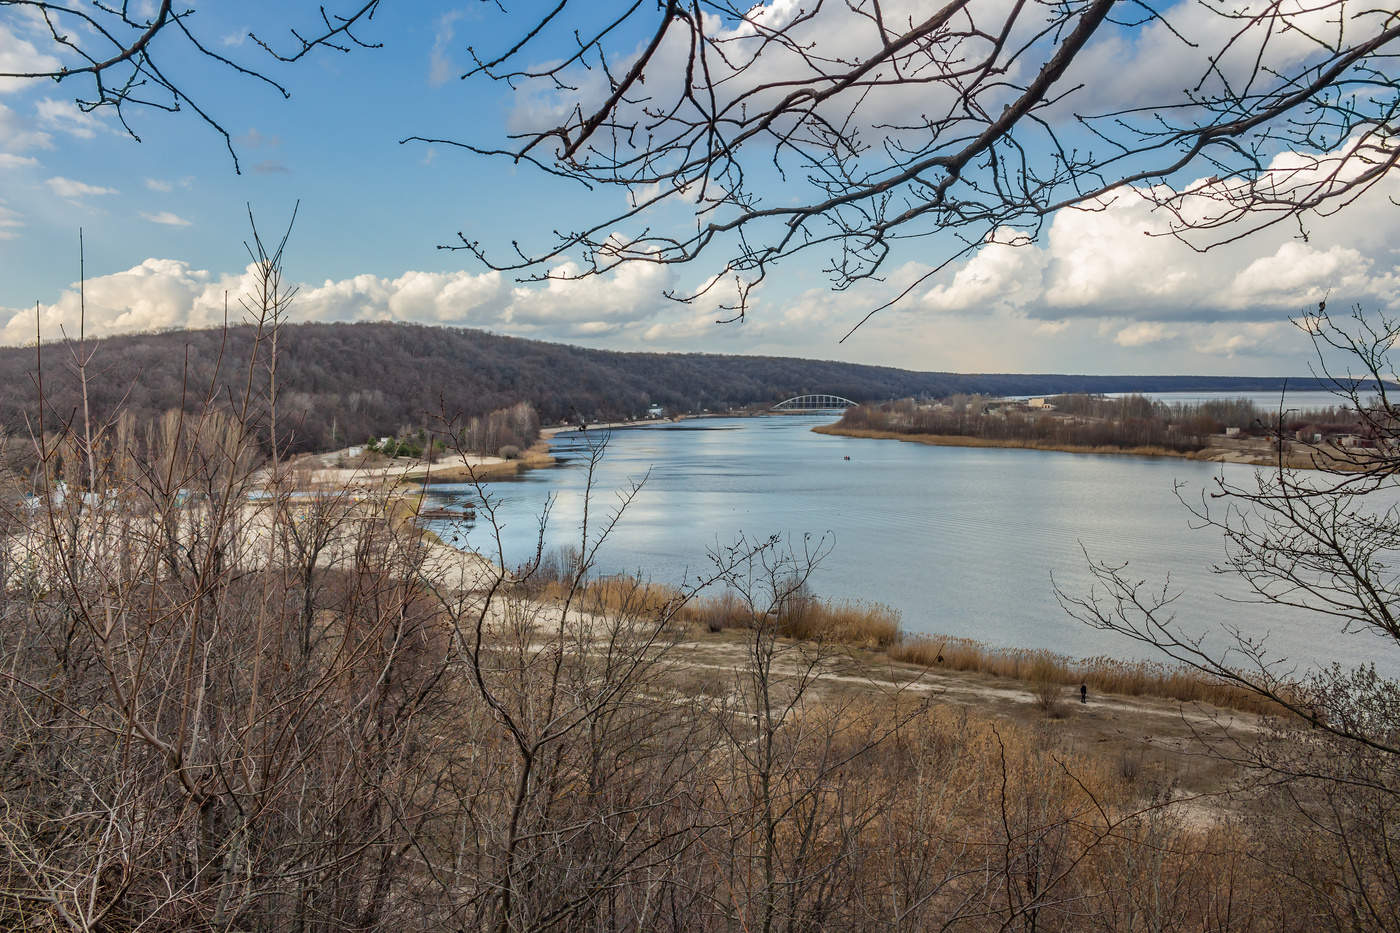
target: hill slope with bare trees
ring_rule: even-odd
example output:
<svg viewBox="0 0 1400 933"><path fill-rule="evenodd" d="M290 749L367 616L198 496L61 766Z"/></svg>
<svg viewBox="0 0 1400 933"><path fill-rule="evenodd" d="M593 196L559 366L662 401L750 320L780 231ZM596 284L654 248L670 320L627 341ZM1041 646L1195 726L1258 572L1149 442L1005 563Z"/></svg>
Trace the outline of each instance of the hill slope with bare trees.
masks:
<svg viewBox="0 0 1400 933"><path fill-rule="evenodd" d="M473 330L386 323L284 325L279 331L278 393L282 415L293 427L293 449L322 450L433 423L438 416L477 417L522 401L531 402L544 422L617 420L637 416L656 404L673 413L767 404L808 392L837 394L859 402L958 393L997 395L1138 391L1279 391L1284 380L1271 378L977 374L911 371L887 367L769 356L614 352L501 336ZM98 414L121 407L141 422L192 403L210 383L239 384L248 371L246 327L113 337L94 343L92 404ZM71 348L49 343L40 358L33 347L0 349L0 383L11 388L0 399L0 425L20 434L34 418L35 378L39 360L53 418L80 407L79 390L67 364ZM1289 380L1293 392L1322 387L1315 380Z"/></svg>

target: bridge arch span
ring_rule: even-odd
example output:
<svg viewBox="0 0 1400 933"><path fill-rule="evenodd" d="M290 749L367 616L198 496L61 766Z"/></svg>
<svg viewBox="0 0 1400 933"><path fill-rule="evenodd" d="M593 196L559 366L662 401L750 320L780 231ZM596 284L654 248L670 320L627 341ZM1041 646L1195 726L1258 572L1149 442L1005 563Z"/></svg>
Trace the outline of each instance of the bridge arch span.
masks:
<svg viewBox="0 0 1400 933"><path fill-rule="evenodd" d="M828 394L808 394L792 397L776 404L770 410L776 412L837 411L860 404L840 396Z"/></svg>

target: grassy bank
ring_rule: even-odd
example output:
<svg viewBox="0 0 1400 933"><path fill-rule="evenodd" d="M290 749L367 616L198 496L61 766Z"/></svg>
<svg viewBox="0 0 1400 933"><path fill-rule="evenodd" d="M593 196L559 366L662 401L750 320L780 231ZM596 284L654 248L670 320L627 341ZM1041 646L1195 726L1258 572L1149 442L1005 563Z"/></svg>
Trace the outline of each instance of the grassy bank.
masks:
<svg viewBox="0 0 1400 933"><path fill-rule="evenodd" d="M735 593L726 591L690 600L675 617L708 633L753 629L760 619L772 625L779 637L872 652L891 661L933 670L973 672L1025 682L1033 691L1084 684L1095 694L1151 697L1183 702L1200 702L1260 715L1277 710L1253 693L1187 667L1103 657L1076 659L1042 650L998 648L967 638L944 635L913 635L901 631L899 611L877 602L831 601L805 595L788 601L775 613L756 611ZM658 613L684 599L681 591L669 585L642 582L630 576L618 575L587 581L575 593L575 604L586 611L617 614ZM538 584L537 596L557 602L568 594L568 585L557 578Z"/></svg>

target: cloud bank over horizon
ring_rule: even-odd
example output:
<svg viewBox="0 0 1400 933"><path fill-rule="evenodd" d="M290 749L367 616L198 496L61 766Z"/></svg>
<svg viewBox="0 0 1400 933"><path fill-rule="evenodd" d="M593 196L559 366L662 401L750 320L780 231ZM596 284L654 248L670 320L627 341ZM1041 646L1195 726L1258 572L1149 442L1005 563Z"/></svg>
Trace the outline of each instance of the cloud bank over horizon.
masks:
<svg viewBox="0 0 1400 933"><path fill-rule="evenodd" d="M669 275L657 267L627 266L606 277L575 282L552 281L538 287L516 285L497 272L406 272L393 278L367 274L298 285L290 316L297 321L391 321L471 326L549 339L613 334L656 316ZM88 277L81 292L75 282L54 299L33 308L0 308L0 342L11 345L32 343L37 329L48 340L76 332L85 302L86 331L93 336L215 326L245 319L244 296L253 293L257 267L250 264L237 273L219 273L196 268L187 261L152 257L129 269ZM572 267L560 266L559 274L568 274Z"/></svg>
<svg viewBox="0 0 1400 933"><path fill-rule="evenodd" d="M396 321L476 327L511 335L627 349L723 351L842 358L921 369L1113 372L1299 372L1311 348L1287 322L1326 299L1334 309L1356 303L1372 311L1400 313L1400 179L1393 172L1335 215L1264 228L1236 241L1229 226L1213 231L1222 245L1202 251L1173 236L1172 217L1159 206L1172 189L1123 189L1089 209L1066 209L1047 219L1033 243L1020 231L1002 228L966 258L934 274L934 266L959 244L951 238L907 241L879 277L833 293L819 261L805 256L769 271L742 325L718 326L726 293L684 305L665 296L694 290L719 270L701 260L693 269L637 262L582 280L576 262L560 262L548 281L524 283L482 268L422 271L406 249L381 262L385 249L420 242L420 229L445 230L430 209L448 201L488 228L502 227L508 212L564 225L575 205L538 180L527 184L486 164L473 164L472 183L445 188L437 154L377 144L260 111L237 124L235 140L251 169L234 184L223 161L206 163L151 148L129 160L111 114L87 112L43 87L0 80L0 248L9 289L0 301L0 342L15 345L77 333L78 287L57 287L69 273L57 259L75 228L87 225L90 243L123 239L141 246L86 281L86 328L92 336L210 326L244 317L238 298L250 289L250 270L220 260L228 241L229 203L259 203L258 193L309 198L287 273L302 284L290 316L295 321ZM1170 8L1177 33L1160 23L1106 36L1075 63L1079 110L1113 110L1147 100L1164 74L1186 74L1232 21L1183 0ZM468 17L446 7L396 44L402 67L399 101L432 124L429 101L450 101ZM838 3L799 25L798 34L845 58L858 56L876 34L845 28L858 13ZM0 66L21 70L51 66L41 23L0 20ZM1329 159L1284 153L1275 156L1270 169L1289 186L1328 185ZM555 96L527 94L499 104L508 130L558 116ZM1185 211L1217 211L1232 198L1229 182L1200 179L1182 184ZM895 118L928 92L916 85L870 99L860 116L876 125ZM308 88L312 116L348 99L349 72ZM804 54L760 61L755 80L789 77L811 67ZM752 19L772 27L805 9L797 0L772 0L753 9ZM1272 46L1282 64L1307 57L1311 43L1300 30ZM907 289L907 297L837 343L866 313ZM923 9L915 0L896 0L885 11L905 17ZM657 211L635 220L664 228L680 215ZM421 177L424 190L375 187ZM231 22L226 45L238 45L246 29ZM353 210L341 210L345 190L360 192ZM677 194L695 221L693 191ZM1231 57L1212 66L1227 71L1243 64ZM373 164L396 169L367 174L357 167ZM338 269L336 277L316 279L316 269ZM723 25L737 34L755 25ZM508 204L488 199L508 190Z"/></svg>
<svg viewBox="0 0 1400 933"><path fill-rule="evenodd" d="M1305 348L1288 321L1325 300L1394 314L1400 307L1400 177L1373 186L1341 215L1317 218L1305 231L1280 224L1202 252L1172 234L1171 217L1155 207L1151 191L1124 190L1090 210L1061 210L1036 241L1004 229L959 263L930 276L930 266L911 260L882 279L843 293L805 284L803 275L778 276L755 292L745 325L717 326L725 296L720 289L689 305L664 296L690 286L675 266L634 261L597 276L579 278L579 265L558 263L547 281L520 283L497 271L407 271L394 276L364 274L301 284L290 316L297 321L392 321L475 327L518 336L654 350L723 350L830 356L839 337L872 308L907 289L910 294L859 330L851 351L866 360L916 368L964 369L1080 368L1090 359L1109 369L1214 368L1276 366L1305 357ZM85 284L87 333L94 336L217 325L244 318L240 297L252 291L253 267L234 272L204 270L183 259L151 257L133 267L89 278ZM77 332L80 298L76 284L37 306L39 331L48 339ZM0 343L25 344L36 338L35 308L0 308ZM1218 182L1195 183L1203 211L1221 198ZM189 226L185 218L165 213L144 218L158 225ZM0 212L0 234L15 236L20 220Z"/></svg>

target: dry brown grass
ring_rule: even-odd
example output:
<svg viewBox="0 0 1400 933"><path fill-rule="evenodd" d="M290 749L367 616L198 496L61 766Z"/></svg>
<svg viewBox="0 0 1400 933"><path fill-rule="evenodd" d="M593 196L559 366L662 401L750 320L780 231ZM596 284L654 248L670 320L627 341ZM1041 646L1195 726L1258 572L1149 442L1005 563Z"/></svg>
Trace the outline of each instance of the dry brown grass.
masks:
<svg viewBox="0 0 1400 933"><path fill-rule="evenodd" d="M1039 705L1052 715L1063 714L1066 688L1086 685L1091 693L1154 697L1185 702L1203 702L1254 714L1278 713L1277 707L1250 691L1186 667L1102 657L1074 659L1048 651L993 647L968 638L937 635L909 635L901 631L899 611L879 603L859 601L828 601L809 596L791 599L780 613L767 617L780 637L885 652L891 660L937 669L978 672L1028 683ZM577 607L590 612L659 614L683 601L683 593L675 586L641 581L627 574L584 581L575 597ZM674 615L677 620L711 633L755 628L755 612L736 594L728 590L691 600ZM569 592L566 582L548 581L538 591L540 597L558 602Z"/></svg>
<svg viewBox="0 0 1400 933"><path fill-rule="evenodd" d="M898 611L883 604L858 601L826 601L806 596L790 600L780 613L765 616L780 637L879 650L896 646L902 636ZM639 612L653 615L674 607L683 600L683 592L674 586L642 581L629 575L613 575L583 582L574 595L577 606L589 612ZM756 627L755 610L734 592L726 590L691 600L676 613L676 619L713 633ZM562 601L570 591L568 582L550 579L539 586L538 597L556 602Z"/></svg>
<svg viewBox="0 0 1400 933"><path fill-rule="evenodd" d="M899 611L883 604L858 601L829 602L816 599L804 599L778 617L779 634L793 639L830 642L859 648L886 649L896 644L901 638Z"/></svg>
<svg viewBox="0 0 1400 933"><path fill-rule="evenodd" d="M889 650L892 659L926 667L978 672L1029 682L1068 686L1087 685L1090 692L1137 696L1151 696L1187 702L1206 702L1222 707L1260 714L1276 711L1269 702L1249 691L1188 668L1143 661L1130 661L1102 657L1080 660L1045 651L992 647L973 640L949 636L908 636Z"/></svg>
<svg viewBox="0 0 1400 933"><path fill-rule="evenodd" d="M736 593L728 589L718 594L699 600L687 607L683 614L688 621L698 624L711 633L717 633L729 628L739 627L750 617L746 606Z"/></svg>
<svg viewBox="0 0 1400 933"><path fill-rule="evenodd" d="M575 605L584 611L598 614L609 613L626 613L650 616L659 614L682 599L682 592L674 586L641 581L629 575L613 575L585 581L580 584L574 594ZM544 583L539 595L546 600L560 602L569 596L570 586L565 581L551 580Z"/></svg>
<svg viewBox="0 0 1400 933"><path fill-rule="evenodd" d="M897 643L901 637L899 612L889 606L861 601L827 601L808 596L801 596L788 601L781 611L766 618L774 624L776 633L781 637L797 640L838 644L856 648L885 649ZM753 629L757 622L755 611L731 590L693 601L681 614L682 619L702 626L711 633L731 629Z"/></svg>

